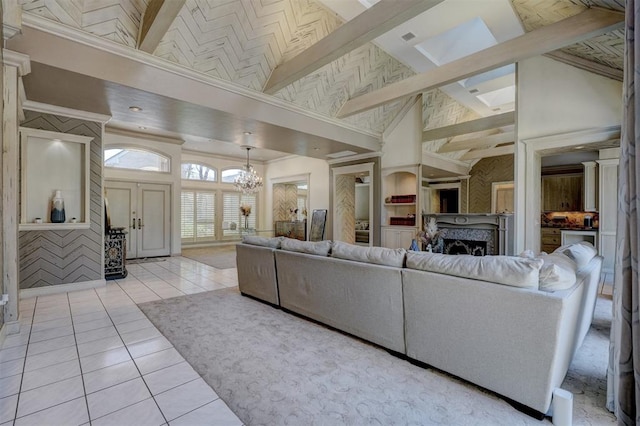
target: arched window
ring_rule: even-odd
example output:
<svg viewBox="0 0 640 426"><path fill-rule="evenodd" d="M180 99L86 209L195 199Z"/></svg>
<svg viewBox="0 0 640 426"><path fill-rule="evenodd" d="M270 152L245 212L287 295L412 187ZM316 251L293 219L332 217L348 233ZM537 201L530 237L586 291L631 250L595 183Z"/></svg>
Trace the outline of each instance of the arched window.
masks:
<svg viewBox="0 0 640 426"><path fill-rule="evenodd" d="M229 169L223 170L221 174L221 182L226 183L234 183L235 180L238 175L244 170L236 168L231 168Z"/></svg>
<svg viewBox="0 0 640 426"><path fill-rule="evenodd" d="M160 172L170 172L170 158L152 151L139 148L111 148L104 151L104 167L127 169Z"/></svg>
<svg viewBox="0 0 640 426"><path fill-rule="evenodd" d="M205 165L194 163L182 163L181 170L181 175L182 179L190 180L209 181L214 182L217 180L217 176L216 170Z"/></svg>

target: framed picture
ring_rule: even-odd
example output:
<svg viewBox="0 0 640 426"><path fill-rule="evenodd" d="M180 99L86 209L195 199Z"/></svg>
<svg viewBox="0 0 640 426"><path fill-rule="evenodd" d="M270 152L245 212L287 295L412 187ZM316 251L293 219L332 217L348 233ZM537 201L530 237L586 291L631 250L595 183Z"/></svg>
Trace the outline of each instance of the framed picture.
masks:
<svg viewBox="0 0 640 426"><path fill-rule="evenodd" d="M324 234L326 221L327 211L326 209L317 209L312 211L312 215L309 236L309 241L322 241L324 238Z"/></svg>

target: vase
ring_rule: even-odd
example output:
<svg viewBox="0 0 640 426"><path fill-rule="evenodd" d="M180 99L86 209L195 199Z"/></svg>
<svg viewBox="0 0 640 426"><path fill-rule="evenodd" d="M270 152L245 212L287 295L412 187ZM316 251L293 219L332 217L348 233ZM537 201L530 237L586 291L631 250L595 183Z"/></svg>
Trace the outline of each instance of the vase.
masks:
<svg viewBox="0 0 640 426"><path fill-rule="evenodd" d="M412 242L410 247L409 250L414 251L420 251L420 249L417 243L416 239L412 239Z"/></svg>
<svg viewBox="0 0 640 426"><path fill-rule="evenodd" d="M55 195L52 200L52 206L50 219L52 223L64 223L66 219L65 217L64 200L61 194L61 190L56 190Z"/></svg>
<svg viewBox="0 0 640 426"><path fill-rule="evenodd" d="M248 229L248 215L243 218L245 218L245 222L244 227L246 229Z"/></svg>

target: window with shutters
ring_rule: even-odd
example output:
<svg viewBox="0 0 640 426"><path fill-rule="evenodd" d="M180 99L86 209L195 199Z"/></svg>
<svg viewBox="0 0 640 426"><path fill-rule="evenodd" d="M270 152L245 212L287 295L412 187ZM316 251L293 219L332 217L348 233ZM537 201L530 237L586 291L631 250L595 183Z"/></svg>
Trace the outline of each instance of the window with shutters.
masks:
<svg viewBox="0 0 640 426"><path fill-rule="evenodd" d="M181 204L182 208L181 219L181 235L183 243L190 243L203 242L215 240L216 236L215 229L215 203L216 193L212 191L182 190L181 197Z"/></svg>
<svg viewBox="0 0 640 426"><path fill-rule="evenodd" d="M227 237L239 235L244 228L252 229L256 229L257 206L255 194L249 195L236 192L223 192L223 236ZM250 206L252 212L245 217L240 210L241 205Z"/></svg>
<svg viewBox="0 0 640 426"><path fill-rule="evenodd" d="M202 164L194 163L182 163L181 170L181 175L182 179L190 180L205 181L215 182L217 177L216 174L216 170L212 168Z"/></svg>

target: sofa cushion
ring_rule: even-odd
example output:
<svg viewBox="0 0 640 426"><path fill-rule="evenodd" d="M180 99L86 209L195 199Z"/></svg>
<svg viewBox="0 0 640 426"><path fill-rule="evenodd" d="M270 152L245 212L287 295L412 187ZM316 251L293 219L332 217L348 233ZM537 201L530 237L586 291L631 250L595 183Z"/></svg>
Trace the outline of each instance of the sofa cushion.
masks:
<svg viewBox="0 0 640 426"><path fill-rule="evenodd" d="M248 244L268 247L273 248L280 248L282 239L282 237L275 237L271 238L258 236L253 236L247 235L243 236L242 243Z"/></svg>
<svg viewBox="0 0 640 426"><path fill-rule="evenodd" d="M332 257L348 260L397 267L403 267L406 250L403 248L395 249L380 247L371 247L359 246L337 241L334 241L332 248Z"/></svg>
<svg viewBox="0 0 640 426"><path fill-rule="evenodd" d="M555 250L554 253L563 253L576 262L578 271L584 267L590 262L593 257L597 255L597 251L593 245L588 242L579 242L581 243L576 243L562 246Z"/></svg>
<svg viewBox="0 0 640 426"><path fill-rule="evenodd" d="M498 283L511 286L537 289L539 285L539 271L543 263L543 259L533 259L510 256L482 256L437 254L421 252L407 252L407 268L415 269Z"/></svg>
<svg viewBox="0 0 640 426"><path fill-rule="evenodd" d="M576 281L576 275L577 265L571 258L561 253L554 253L546 255L541 255L540 258L544 262L540 270L539 277L539 289L546 291L554 291L567 289L573 286Z"/></svg>
<svg viewBox="0 0 640 426"><path fill-rule="evenodd" d="M315 242L307 241L303 241L295 239L287 238L283 238L281 244L281 249L289 251L297 252L316 255L324 256L328 256L329 252L331 248L331 241L327 240L319 241Z"/></svg>

